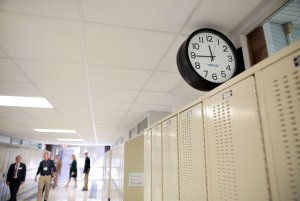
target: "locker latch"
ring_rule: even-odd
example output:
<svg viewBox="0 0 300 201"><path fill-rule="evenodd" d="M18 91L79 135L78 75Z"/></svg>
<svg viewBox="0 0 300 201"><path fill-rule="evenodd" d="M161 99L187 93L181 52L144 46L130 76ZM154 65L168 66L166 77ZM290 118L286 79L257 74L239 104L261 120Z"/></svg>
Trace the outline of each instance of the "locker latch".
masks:
<svg viewBox="0 0 300 201"><path fill-rule="evenodd" d="M298 56L294 58L294 63L295 67L299 67L300 65L300 56Z"/></svg>
<svg viewBox="0 0 300 201"><path fill-rule="evenodd" d="M227 99L232 96L232 90L230 90L222 94L222 96L223 100Z"/></svg>

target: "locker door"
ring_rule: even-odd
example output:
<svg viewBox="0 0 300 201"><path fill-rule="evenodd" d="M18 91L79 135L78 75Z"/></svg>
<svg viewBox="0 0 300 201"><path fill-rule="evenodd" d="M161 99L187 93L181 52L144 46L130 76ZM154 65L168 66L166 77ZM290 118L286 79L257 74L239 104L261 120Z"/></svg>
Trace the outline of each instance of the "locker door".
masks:
<svg viewBox="0 0 300 201"><path fill-rule="evenodd" d="M205 111L205 133L207 149L208 165L208 180L209 184L210 200L215 201L231 200L246 201L270 201L268 180L267 177L265 155L260 122L254 78L249 76L248 78L209 98L204 101Z"/></svg>
<svg viewBox="0 0 300 201"><path fill-rule="evenodd" d="M144 201L151 201L151 163L151 139L151 129L144 131L144 178Z"/></svg>
<svg viewBox="0 0 300 201"><path fill-rule="evenodd" d="M179 172L180 194L180 201L207 201L207 193L206 166L205 153L204 138L203 125L202 104L200 103L185 111L184 111L179 114L179 122L178 120L179 128L178 136L179 146Z"/></svg>
<svg viewBox="0 0 300 201"><path fill-rule="evenodd" d="M158 125L152 128L152 201L162 201L162 163L161 134L161 124Z"/></svg>
<svg viewBox="0 0 300 201"><path fill-rule="evenodd" d="M270 168L274 167L276 178L271 178L271 180L277 182L272 186L279 189L272 189L272 193L279 192L280 199L278 200L285 201L300 200L300 67L295 65L294 58L298 58L299 62L300 51L298 50L297 52L287 57L286 57L265 69L261 73L262 86L264 91L264 95L266 111L266 121L264 128L269 130L269 136L272 154L273 161L268 160Z"/></svg>
<svg viewBox="0 0 300 201"><path fill-rule="evenodd" d="M162 177L163 183L163 200L166 201L178 201L179 199L178 188L178 146L177 123L177 116L175 116L170 119L162 123L162 155L163 179Z"/></svg>

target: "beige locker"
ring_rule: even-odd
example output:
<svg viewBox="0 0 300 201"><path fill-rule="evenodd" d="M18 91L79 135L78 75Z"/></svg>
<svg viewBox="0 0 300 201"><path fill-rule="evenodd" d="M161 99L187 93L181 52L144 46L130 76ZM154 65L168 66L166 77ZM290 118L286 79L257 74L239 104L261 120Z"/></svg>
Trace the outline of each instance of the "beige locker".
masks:
<svg viewBox="0 0 300 201"><path fill-rule="evenodd" d="M180 194L180 201L207 201L207 188L206 169L205 148L204 144L205 142L204 138L203 125L202 104L200 103L180 113L178 122L179 126L178 138L179 142L179 172Z"/></svg>
<svg viewBox="0 0 300 201"><path fill-rule="evenodd" d="M112 150L111 161L111 179L110 196L110 200L113 201L123 201L123 188L124 168L124 147L122 146L115 148Z"/></svg>
<svg viewBox="0 0 300 201"><path fill-rule="evenodd" d="M178 143L177 120L177 115L167 120L162 123L162 165L163 169L162 172L163 188L162 186L163 194L163 200L166 201L179 201L178 182Z"/></svg>
<svg viewBox="0 0 300 201"><path fill-rule="evenodd" d="M152 162L151 157L151 144L152 138L151 129L144 131L144 201L151 201L151 193L152 195L151 188L151 174L152 176L151 167Z"/></svg>
<svg viewBox="0 0 300 201"><path fill-rule="evenodd" d="M204 101L205 115L205 135L207 150L208 165L207 170L208 170L209 200L214 201L230 200L247 201L266 201L271 200L270 196L268 179L266 169L267 169L260 120L255 84L254 78L251 76L220 92L208 98Z"/></svg>
<svg viewBox="0 0 300 201"><path fill-rule="evenodd" d="M162 143L161 138L161 124L159 124L152 128L152 154L152 179L152 201L162 201L162 151L161 147Z"/></svg>
<svg viewBox="0 0 300 201"><path fill-rule="evenodd" d="M110 150L106 152L105 153L103 157L103 184L102 199L105 200L109 200L107 199L111 197L110 196L111 178L111 150Z"/></svg>
<svg viewBox="0 0 300 201"><path fill-rule="evenodd" d="M260 99L263 104L261 104L263 115L264 130L266 134L266 141L268 157L268 163L271 174L272 189L271 190L274 200L289 201L300 200L300 68L299 63L300 52L299 50L257 73L258 81L262 85L259 85ZM298 58L298 66L295 65Z"/></svg>

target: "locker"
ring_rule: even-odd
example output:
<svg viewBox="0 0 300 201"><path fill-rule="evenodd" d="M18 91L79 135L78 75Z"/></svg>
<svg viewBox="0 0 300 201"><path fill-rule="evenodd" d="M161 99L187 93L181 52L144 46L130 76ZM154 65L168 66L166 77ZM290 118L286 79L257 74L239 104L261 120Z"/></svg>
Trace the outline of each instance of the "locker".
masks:
<svg viewBox="0 0 300 201"><path fill-rule="evenodd" d="M300 51L298 50L259 72L256 74L259 84L259 92L261 103L262 101L261 108L264 124L263 128L266 140L268 165L271 173L271 178L270 178L272 187L271 191L275 201L276 200L285 201L300 200L300 67L296 65L296 61L300 56Z"/></svg>
<svg viewBox="0 0 300 201"><path fill-rule="evenodd" d="M167 120L162 123L162 166L163 168L162 173L163 187L162 185L163 195L163 200L166 201L172 200L173 201L179 201L178 182L178 143L177 120L177 115Z"/></svg>
<svg viewBox="0 0 300 201"><path fill-rule="evenodd" d="M269 187L266 162L258 106L254 77L251 76L204 100L205 116L205 137L207 149L208 167L209 200L216 201L228 200L251 201L266 201L271 199L269 191Z"/></svg>
<svg viewBox="0 0 300 201"><path fill-rule="evenodd" d="M122 201L123 199L123 185L124 165L124 149L123 145L112 150L111 172L111 185L110 190L111 188L111 195L110 193L111 199L111 201Z"/></svg>
<svg viewBox="0 0 300 201"><path fill-rule="evenodd" d="M179 163L180 197L180 201L207 201L207 187L206 170L205 147L205 142L204 138L203 125L202 104L200 103L180 113L178 122L179 126L178 138L179 142Z"/></svg>
<svg viewBox="0 0 300 201"><path fill-rule="evenodd" d="M152 128L152 154L152 185L152 201L162 201L162 154L161 147L162 143L161 138L161 124L159 124Z"/></svg>
<svg viewBox="0 0 300 201"><path fill-rule="evenodd" d="M151 144L152 138L151 129L144 131L144 201L151 201L151 174L152 176L151 170L151 166L152 162L151 157Z"/></svg>

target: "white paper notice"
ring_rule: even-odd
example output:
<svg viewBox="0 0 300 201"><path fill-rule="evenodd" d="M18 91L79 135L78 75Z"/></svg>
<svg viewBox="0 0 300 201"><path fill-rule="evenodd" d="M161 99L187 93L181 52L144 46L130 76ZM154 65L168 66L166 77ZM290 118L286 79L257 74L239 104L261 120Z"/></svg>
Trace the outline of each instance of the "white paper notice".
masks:
<svg viewBox="0 0 300 201"><path fill-rule="evenodd" d="M143 186L144 184L144 173L142 172L131 172L133 173L129 173L129 181L128 186L134 187Z"/></svg>

